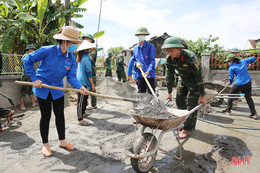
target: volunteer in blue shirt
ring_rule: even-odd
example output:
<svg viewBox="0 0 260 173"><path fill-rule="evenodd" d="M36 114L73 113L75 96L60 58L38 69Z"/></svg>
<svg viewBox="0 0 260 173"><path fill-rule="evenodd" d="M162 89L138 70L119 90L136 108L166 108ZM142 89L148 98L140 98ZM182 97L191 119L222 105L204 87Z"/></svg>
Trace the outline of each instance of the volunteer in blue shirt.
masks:
<svg viewBox="0 0 260 173"><path fill-rule="evenodd" d="M148 28L143 27L139 27L135 35L137 36L139 40L139 44L134 47L133 52L133 58L134 64L137 69L138 87L139 93L143 93L147 92L151 94L152 94L142 75L140 69L139 71L140 66L144 72L145 78L146 76L148 80L154 91L155 89L155 48L153 44L149 43L145 40L145 37L150 34L147 29ZM132 80L133 82L133 77L129 76L131 82Z"/></svg>
<svg viewBox="0 0 260 173"><path fill-rule="evenodd" d="M51 103L53 106L53 111L54 109L56 127L58 132L59 140L59 147L65 148L69 150L74 150L75 146L69 143L65 139L65 130L64 107L64 91L57 90L45 88L42 88L42 84L46 84L59 87L63 87L63 79L66 75L69 83L74 87L81 90L81 94L86 94L87 90L78 80L76 76L76 71L77 65L75 56L71 53L77 49L77 43L83 42L79 38L79 34L78 30L71 26L67 26L52 37L60 43L58 45L44 46L28 55L23 59L26 74L29 75L33 83L33 90L38 100L39 105L41 113L40 126L40 131L42 139L43 144L42 151L43 155L47 157L52 155L52 152L49 146L48 139L49 128L49 124L51 116ZM41 62L36 72L34 66L34 62Z"/></svg>
<svg viewBox="0 0 260 173"><path fill-rule="evenodd" d="M91 58L88 54L92 51L90 50L97 47L96 46L94 43L90 43L89 41L85 40L80 44L77 50L78 54L77 55L78 68L77 75L78 80L89 90L93 92L95 91L95 88L92 76L92 67ZM78 125L85 126L87 126L91 124L83 119L83 117L87 115L87 113L85 113L87 104L88 95L83 95L79 93L78 94L77 111L78 121Z"/></svg>
<svg viewBox="0 0 260 173"><path fill-rule="evenodd" d="M128 65L127 74L129 76L129 80L131 78L133 78L133 79L129 81L134 83L135 81L138 87L138 85L137 70L139 69L135 68L133 58L132 56L131 58Z"/></svg>
<svg viewBox="0 0 260 173"><path fill-rule="evenodd" d="M245 98L250 109L251 113L249 117L251 118L258 119L257 113L255 109L255 106L253 100L251 96L252 86L252 79L248 72L247 64L249 64L253 63L256 59L255 57L250 57L245 59L241 59L241 58L233 54L230 54L225 61L229 63L230 64L229 71L229 82L230 86L233 82L233 80L235 80L234 84L231 89L229 93L232 94L238 94L240 91L245 94ZM231 113L232 105L232 100L234 99L228 99L228 101L227 108L222 112Z"/></svg>

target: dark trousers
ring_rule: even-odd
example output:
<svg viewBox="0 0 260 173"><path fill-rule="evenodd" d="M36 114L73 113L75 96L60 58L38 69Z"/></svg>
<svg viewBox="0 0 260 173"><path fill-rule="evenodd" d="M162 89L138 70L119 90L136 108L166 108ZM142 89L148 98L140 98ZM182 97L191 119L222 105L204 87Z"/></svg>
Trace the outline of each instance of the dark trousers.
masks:
<svg viewBox="0 0 260 173"><path fill-rule="evenodd" d="M55 117L55 121L58 134L59 138L59 140L64 140L65 138L65 128L64 109L64 96L55 100L54 101L52 97L50 92L46 100L37 97L41 113L40 126L40 131L43 143L47 143L48 141L49 128L49 124L51 116L51 112L52 108L51 103L52 103Z"/></svg>
<svg viewBox="0 0 260 173"><path fill-rule="evenodd" d="M244 85L240 85L234 84L231 89L229 93L232 94L237 94L241 91L244 95L245 93L245 98L250 109L251 113L251 114L255 114L256 113L255 106L253 100L251 96L252 87L251 80L250 82ZM227 109L230 110L232 109L232 101L235 99L228 99Z"/></svg>
<svg viewBox="0 0 260 173"><path fill-rule="evenodd" d="M137 92L142 93L146 93L146 92L150 94L152 94L144 78L138 78L138 89L139 91ZM155 78L147 78L153 90L154 92L155 90Z"/></svg>
<svg viewBox="0 0 260 173"><path fill-rule="evenodd" d="M88 97L88 95L83 95L79 93L78 94L78 98L77 107L77 111L78 121L79 121L83 120L83 116L86 110L87 103Z"/></svg>

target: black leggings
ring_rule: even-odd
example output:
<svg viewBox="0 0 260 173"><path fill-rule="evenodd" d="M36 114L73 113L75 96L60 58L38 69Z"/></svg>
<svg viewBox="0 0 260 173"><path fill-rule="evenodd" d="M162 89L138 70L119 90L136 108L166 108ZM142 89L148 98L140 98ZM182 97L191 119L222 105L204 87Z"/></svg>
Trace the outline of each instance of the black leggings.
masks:
<svg viewBox="0 0 260 173"><path fill-rule="evenodd" d="M52 103L55 116L55 122L59 138L59 140L64 140L65 138L65 128L64 109L64 96L55 100L53 100L53 99L50 92L46 100L37 97L41 113L40 126L40 131L43 143L48 143L49 125L50 120L51 116L51 112L52 108L51 103Z"/></svg>
<svg viewBox="0 0 260 173"><path fill-rule="evenodd" d="M253 100L251 96L252 87L251 84L251 80L250 82L244 85L238 85L234 84L231 89L229 93L232 94L237 94L241 91L244 95L245 93L245 98L250 109L251 114L255 114L256 113L255 106ZM232 101L235 99L228 99L228 102L227 109L230 110L232 109Z"/></svg>

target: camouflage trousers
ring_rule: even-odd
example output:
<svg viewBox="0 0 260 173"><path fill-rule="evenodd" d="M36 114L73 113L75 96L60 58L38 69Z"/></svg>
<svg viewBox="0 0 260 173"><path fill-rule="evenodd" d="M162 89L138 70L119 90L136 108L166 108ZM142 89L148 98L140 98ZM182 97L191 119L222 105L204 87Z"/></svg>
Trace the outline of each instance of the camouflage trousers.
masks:
<svg viewBox="0 0 260 173"><path fill-rule="evenodd" d="M96 69L93 65L92 68L92 77L94 85L95 87L96 85ZM92 96L91 94L91 106L94 107L95 107L97 103L97 99L96 96Z"/></svg>
<svg viewBox="0 0 260 173"><path fill-rule="evenodd" d="M110 76L112 77L112 69L106 69L105 76L105 77Z"/></svg>
<svg viewBox="0 0 260 173"><path fill-rule="evenodd" d="M179 85L178 86L176 97L176 102L178 109L189 110L190 110L197 106L200 95L200 94L195 86L193 90L188 90L187 86ZM193 112L195 113L190 114L184 123L184 125L183 129L186 130L195 130L196 123L197 119L197 111Z"/></svg>
<svg viewBox="0 0 260 173"><path fill-rule="evenodd" d="M33 95L32 86L22 85L21 86L20 93L23 97L24 96L28 94L29 95ZM21 80L24 81L31 82L31 78L27 75L22 75L22 76Z"/></svg>
<svg viewBox="0 0 260 173"><path fill-rule="evenodd" d="M126 75L124 70L118 70L116 71L118 80L120 82L122 78L123 83L127 82L126 81Z"/></svg>
<svg viewBox="0 0 260 173"><path fill-rule="evenodd" d="M7 118L8 115L11 110L11 109L0 108L0 129L2 127L1 120L1 118Z"/></svg>

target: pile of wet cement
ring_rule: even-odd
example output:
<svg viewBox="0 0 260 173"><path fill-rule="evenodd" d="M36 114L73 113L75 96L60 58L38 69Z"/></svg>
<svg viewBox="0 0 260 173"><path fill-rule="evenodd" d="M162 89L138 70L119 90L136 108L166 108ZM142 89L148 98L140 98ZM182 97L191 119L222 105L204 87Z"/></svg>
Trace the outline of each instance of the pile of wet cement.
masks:
<svg viewBox="0 0 260 173"><path fill-rule="evenodd" d="M177 117L171 113L167 111L167 109L164 104L164 102L159 100L155 99L155 97L150 94L146 93L137 93L136 89L134 87L127 83L123 83L117 82L110 77L106 77L99 85L97 88L98 88L98 90L101 94L117 96L131 98L139 101L133 103L133 111L130 112L136 115L154 118L160 118L164 119Z"/></svg>

